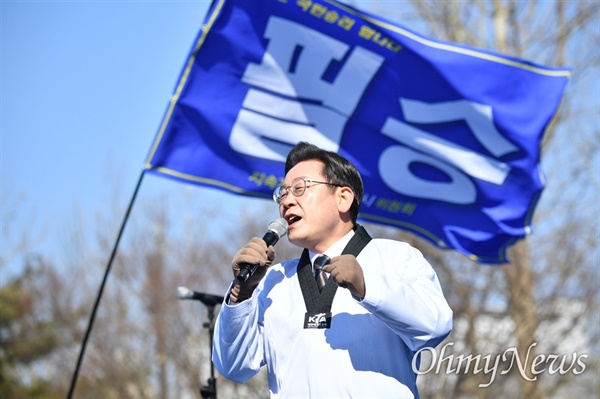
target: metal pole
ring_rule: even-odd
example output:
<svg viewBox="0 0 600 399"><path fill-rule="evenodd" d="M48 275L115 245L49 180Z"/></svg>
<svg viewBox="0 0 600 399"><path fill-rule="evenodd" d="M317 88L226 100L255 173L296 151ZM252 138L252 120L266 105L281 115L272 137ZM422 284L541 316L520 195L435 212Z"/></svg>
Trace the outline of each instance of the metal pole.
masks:
<svg viewBox="0 0 600 399"><path fill-rule="evenodd" d="M78 359L72 378L67 397L67 399L71 399L77 382L79 372L87 344L93 325L100 302L114 259L116 255L118 246L136 198L142 182L144 174L144 170L142 170L122 223L116 240L113 247L99 290L89 321L88 325L82 344Z"/></svg>

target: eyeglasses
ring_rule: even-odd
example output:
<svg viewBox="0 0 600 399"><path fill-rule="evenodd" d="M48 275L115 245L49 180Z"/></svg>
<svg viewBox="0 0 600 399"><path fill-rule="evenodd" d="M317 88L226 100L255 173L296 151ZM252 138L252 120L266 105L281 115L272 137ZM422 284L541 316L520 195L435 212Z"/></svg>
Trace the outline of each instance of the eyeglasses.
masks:
<svg viewBox="0 0 600 399"><path fill-rule="evenodd" d="M287 187L280 186L275 189L273 193L273 198L276 203L280 204L283 199L285 199L290 191L296 198L302 196L307 188L319 184L325 184L338 187L343 187L343 185L336 184L327 182L316 181L308 179L301 178L297 178L293 180L291 185ZM311 183L311 185L307 185L307 183Z"/></svg>

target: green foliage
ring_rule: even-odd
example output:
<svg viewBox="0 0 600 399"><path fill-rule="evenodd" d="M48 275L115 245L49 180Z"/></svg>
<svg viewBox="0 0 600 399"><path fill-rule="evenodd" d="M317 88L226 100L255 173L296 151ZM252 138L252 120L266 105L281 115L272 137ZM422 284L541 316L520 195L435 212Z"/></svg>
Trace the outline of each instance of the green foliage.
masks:
<svg viewBox="0 0 600 399"><path fill-rule="evenodd" d="M59 392L58 388L53 382L37 377L26 381L18 371L29 366L34 362L42 359L57 349L60 345L58 330L51 319L45 320L39 313L39 299L34 298L32 287L35 280L40 275L40 269L27 267L22 273L4 285L0 289L0 397L4 399L15 398L43 398L64 396L64 392Z"/></svg>

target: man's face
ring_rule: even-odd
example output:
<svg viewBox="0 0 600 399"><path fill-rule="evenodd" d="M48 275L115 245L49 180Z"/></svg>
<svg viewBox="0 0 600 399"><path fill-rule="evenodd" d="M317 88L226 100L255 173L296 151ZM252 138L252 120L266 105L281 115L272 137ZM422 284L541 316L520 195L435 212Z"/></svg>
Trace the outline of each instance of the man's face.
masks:
<svg viewBox="0 0 600 399"><path fill-rule="evenodd" d="M306 182L306 189L302 195L297 197L289 190L287 195L280 201L280 214L289 223L288 235L289 241L297 246L310 249L320 254L344 234L339 211L339 187L332 191L331 185ZM322 172L323 166L322 162L315 160L309 160L298 163L287 174L284 181L283 187L289 187L295 179L300 178L322 182L328 182Z"/></svg>

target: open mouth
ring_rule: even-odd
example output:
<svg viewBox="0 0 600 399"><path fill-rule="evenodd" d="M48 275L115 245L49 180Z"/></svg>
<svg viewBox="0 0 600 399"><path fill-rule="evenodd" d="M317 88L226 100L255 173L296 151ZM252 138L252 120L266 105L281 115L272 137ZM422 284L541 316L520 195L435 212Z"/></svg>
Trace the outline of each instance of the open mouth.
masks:
<svg viewBox="0 0 600 399"><path fill-rule="evenodd" d="M301 220L301 217L294 215L290 215L292 216L286 217L286 221L288 222L288 226L291 226L300 220Z"/></svg>

